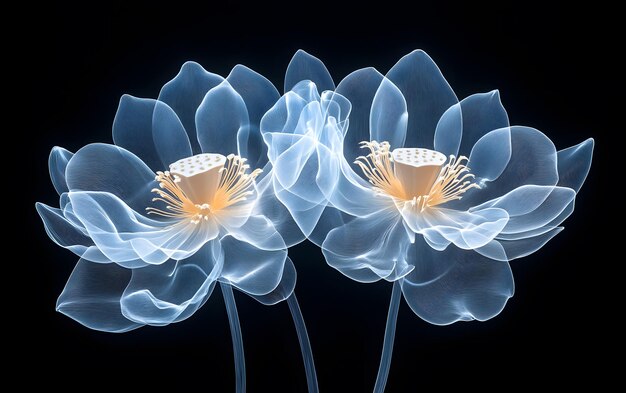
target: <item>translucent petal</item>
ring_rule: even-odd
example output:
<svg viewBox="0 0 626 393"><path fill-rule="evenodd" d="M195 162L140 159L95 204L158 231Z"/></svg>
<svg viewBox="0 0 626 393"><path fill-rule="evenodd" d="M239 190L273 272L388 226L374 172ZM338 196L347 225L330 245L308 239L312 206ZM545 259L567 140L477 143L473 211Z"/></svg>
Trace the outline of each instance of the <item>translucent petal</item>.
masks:
<svg viewBox="0 0 626 393"><path fill-rule="evenodd" d="M283 250L287 248L283 239L277 231L273 224L267 217L259 215L254 215L249 217L243 225L239 227L231 227L226 224L224 226L228 234L243 242L249 243L255 247L267 251Z"/></svg>
<svg viewBox="0 0 626 393"><path fill-rule="evenodd" d="M120 333L135 329L142 325L129 320L122 315L120 304L120 298L130 279L131 275L130 271L114 264L103 264L93 263L82 259L78 262L57 302L56 310L89 328L102 331Z"/></svg>
<svg viewBox="0 0 626 393"><path fill-rule="evenodd" d="M407 104L401 92L392 82L385 78L380 85L373 100L370 118L370 138L379 142L386 141L390 143L392 149L399 148L404 146L406 136L408 115L407 110Z"/></svg>
<svg viewBox="0 0 626 393"><path fill-rule="evenodd" d="M289 257L287 257L285 263L281 280L278 286L272 291L264 295L249 295L251 296L264 305L274 305L288 298L293 292L295 288L297 276L295 266Z"/></svg>
<svg viewBox="0 0 626 393"><path fill-rule="evenodd" d="M73 154L69 151L56 145L51 151L49 158L49 169L51 180L56 191L59 194L69 191L67 185L65 173L67 165Z"/></svg>
<svg viewBox="0 0 626 393"><path fill-rule="evenodd" d="M340 82L335 91L349 100L352 106L350 118L350 126L345 136L343 151L347 161L352 162L363 153L358 142L371 140L369 128L372 105L373 100L384 77L375 69L370 67L358 70L353 72L347 76Z"/></svg>
<svg viewBox="0 0 626 393"><path fill-rule="evenodd" d="M463 133L463 117L460 104L455 104L446 110L438 121L434 136L434 150L438 151L447 156L452 155L458 156L460 146Z"/></svg>
<svg viewBox="0 0 626 393"><path fill-rule="evenodd" d="M262 295L266 295L275 290L281 281L287 255L287 250L267 251L257 248L249 243L238 240L231 236L226 236L221 241L224 257L224 266L221 275L220 281L228 283L246 293L257 296Z"/></svg>
<svg viewBox="0 0 626 393"><path fill-rule="evenodd" d="M313 231L308 236L308 240L319 247L321 247L329 232L336 228L344 225L355 218L331 206L326 206L323 211Z"/></svg>
<svg viewBox="0 0 626 393"><path fill-rule="evenodd" d="M530 255L538 250L561 231L563 227L543 227L536 230L509 235L502 234L485 246L480 248L476 249L477 252L486 257L499 261L508 261Z"/></svg>
<svg viewBox="0 0 626 393"><path fill-rule="evenodd" d="M219 85L208 92L198 109L196 115L196 126L198 140L201 148L204 153L219 153L225 155L234 154L238 154L237 136L240 131L248 133L249 122L247 109L244 101L241 97L226 80Z"/></svg>
<svg viewBox="0 0 626 393"><path fill-rule="evenodd" d="M201 152L197 137L196 126L196 112L207 92L214 87L218 85L224 80L221 76L207 72L198 64L194 62L186 62L174 79L164 85L159 95L158 99L171 107L177 114L188 134L190 143L195 155Z"/></svg>
<svg viewBox="0 0 626 393"><path fill-rule="evenodd" d="M174 111L165 103L151 99L144 99L133 97L129 95L123 95L120 101L113 125L113 139L115 144L132 152L151 168L155 171L168 169L170 164L178 160L192 155L190 143L186 131Z"/></svg>
<svg viewBox="0 0 626 393"><path fill-rule="evenodd" d="M309 80L315 83L320 93L326 90L334 90L335 86L331 76L323 62L315 57L302 50L298 50L294 55L287 68L284 84L284 91L288 92L299 82L303 80Z"/></svg>
<svg viewBox="0 0 626 393"><path fill-rule="evenodd" d="M503 172L509 163L512 155L511 138L511 129L507 127L492 131L480 138L473 147L470 154L468 164L472 174L474 174L479 181L483 182L492 181L498 178Z"/></svg>
<svg viewBox="0 0 626 393"><path fill-rule="evenodd" d="M141 215L132 210L121 200L112 194L100 192L72 192L69 196L75 213L87 230L89 235L100 250L108 259L123 266L133 268L144 266L148 264L161 264L171 258L179 260L184 259L192 255L208 241L216 237L218 233L218 225L211 220L196 224L191 223L189 219L176 222L167 222L152 220Z"/></svg>
<svg viewBox="0 0 626 393"><path fill-rule="evenodd" d="M248 163L255 168L263 168L267 162L267 148L260 133L260 121L263 116L278 100L281 97L277 90L271 82L261 75L250 69L242 65L236 65L226 79L237 93L239 94L245 103L249 118L249 127L241 128L237 136L239 151L239 155L248 159Z"/></svg>
<svg viewBox="0 0 626 393"><path fill-rule="evenodd" d="M406 264L404 256L411 239L407 234L400 216L395 208L392 207L369 216L359 217L342 226L331 231L322 245L322 250L328 264L347 276L359 282L374 282L382 278L392 281L408 273L413 268Z"/></svg>
<svg viewBox="0 0 626 393"><path fill-rule="evenodd" d="M112 262L101 253L92 240L85 232L84 228L78 227L66 219L62 210L50 207L41 203L37 203L36 208L43 222L47 234L56 244L73 252L84 259L94 262L103 263L107 263Z"/></svg>
<svg viewBox="0 0 626 393"><path fill-rule="evenodd" d="M155 173L148 168L142 161L133 154L120 147L107 144L90 144L77 151L67 165L66 176L68 187L71 191L102 191L111 193L123 200L134 211L144 212L154 195L150 190L157 186L155 179Z"/></svg>
<svg viewBox="0 0 626 393"><path fill-rule="evenodd" d="M444 112L458 101L452 89L441 73L438 67L426 53L420 50L416 50L402 58L391 68L386 77L398 87L406 100L408 112L408 124L405 147L420 147L432 149L435 130L438 122Z"/></svg>
<svg viewBox="0 0 626 393"><path fill-rule="evenodd" d="M464 99L460 102L463 124L463 131L459 154L467 156L471 153L472 149L478 140L491 131L503 128L509 128L509 123L508 116L501 102L499 92L495 90L488 93L484 93L474 94Z"/></svg>
<svg viewBox="0 0 626 393"><path fill-rule="evenodd" d="M513 296L514 290L513 276L508 263L491 260L471 250L464 250L451 246L442 251L435 251L421 239L417 239L409 251L409 260L415 262L415 269L401 281L402 288L405 299L413 311L427 322L438 325L446 325L461 320L487 320L500 313L509 298Z"/></svg>
<svg viewBox="0 0 626 393"><path fill-rule="evenodd" d="M161 265L149 266L132 270L132 277L123 295L121 302L123 316L138 323L161 326L186 319L202 306L211 294L222 268L222 256L218 241L213 241L203 247L189 258L179 261L171 260Z"/></svg>
<svg viewBox="0 0 626 393"><path fill-rule="evenodd" d="M592 159L594 144L594 140L590 138L585 141L577 145L561 150L557 153L558 159L558 168L559 180L557 185L564 187L568 187L578 192L582 186L587 176L590 169Z"/></svg>

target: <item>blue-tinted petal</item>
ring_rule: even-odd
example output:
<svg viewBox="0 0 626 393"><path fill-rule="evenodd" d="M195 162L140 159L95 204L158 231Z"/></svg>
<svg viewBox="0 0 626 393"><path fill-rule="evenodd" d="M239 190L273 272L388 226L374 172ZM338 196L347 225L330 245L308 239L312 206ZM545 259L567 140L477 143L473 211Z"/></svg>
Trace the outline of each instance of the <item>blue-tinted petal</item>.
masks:
<svg viewBox="0 0 626 393"><path fill-rule="evenodd" d="M582 186L590 169L592 159L594 144L594 140L590 138L585 141L577 145L561 150L557 153L558 161L558 170L559 178L557 186L568 187L578 192Z"/></svg>
<svg viewBox="0 0 626 393"><path fill-rule="evenodd" d="M561 231L564 227L550 227L546 226L535 230L511 234L501 234L495 239L485 246L475 250L485 257L504 262L530 255L538 250Z"/></svg>
<svg viewBox="0 0 626 393"><path fill-rule="evenodd" d="M394 206L368 216L359 217L331 231L322 245L322 250L328 264L347 276L359 282L373 282L382 278L392 281L408 273L412 267L408 266L403 255L411 240L401 218Z"/></svg>
<svg viewBox="0 0 626 393"><path fill-rule="evenodd" d="M287 255L286 249L273 251L268 251L260 249L247 242L238 240L231 236L227 236L221 240L224 257L224 264L220 280L229 284L248 294L259 296L268 294L277 288L281 281Z"/></svg>
<svg viewBox="0 0 626 393"><path fill-rule="evenodd" d="M487 320L500 313L509 298L513 296L514 290L513 276L508 263L491 260L471 250L464 250L451 246L442 251L435 251L421 239L417 238L415 244L409 251L409 259L415 262L415 269L401 281L402 288L405 299L413 311L425 321L438 325L446 325L461 320Z"/></svg>
<svg viewBox="0 0 626 393"><path fill-rule="evenodd" d="M273 305L288 298L294 292L297 276L295 266L289 257L287 257L285 263L281 280L278 286L272 291L264 295L249 295L251 296L264 305Z"/></svg>
<svg viewBox="0 0 626 393"><path fill-rule="evenodd" d="M491 92L475 94L463 99L460 103L462 113L463 127L463 131L459 154L467 156L471 153L473 147L478 140L491 131L509 127L509 123L508 116L501 102L499 92L495 90Z"/></svg>
<svg viewBox="0 0 626 393"><path fill-rule="evenodd" d="M135 322L152 325L164 325L186 319L202 306L211 294L222 267L222 256L218 240L206 245L189 258L179 261L171 260L161 265L149 266L132 270L132 277L123 295L121 302L123 315Z"/></svg>
<svg viewBox="0 0 626 393"><path fill-rule="evenodd" d="M390 80L400 89L406 100L408 111L408 124L405 147L420 147L432 149L435 130L438 122L444 112L458 101L452 89L441 73L438 67L426 53L420 50L416 50L400 59L385 76Z"/></svg>
<svg viewBox="0 0 626 393"><path fill-rule="evenodd" d="M281 97L277 90L271 82L261 75L246 67L241 65L236 65L228 76L227 80L233 88L241 97L245 103L249 118L249 127L245 127L240 130L238 134L238 140L239 154L243 157L247 158L249 163L252 167L259 168L264 167L267 162L267 148L263 141L260 132L260 121L263 116L278 100Z"/></svg>
<svg viewBox="0 0 626 393"><path fill-rule="evenodd" d="M195 117L197 110L208 91L219 84L224 80L221 76L207 72L198 64L194 62L186 62L174 79L164 85L160 92L158 100L164 102L172 108L182 123L189 137L189 141L195 155L201 152L197 137Z"/></svg>
<svg viewBox="0 0 626 393"><path fill-rule="evenodd" d="M59 195L65 192L69 191L67 185L65 173L67 165L73 154L69 151L56 145L52 150L49 157L49 169L51 180L55 189Z"/></svg>
<svg viewBox="0 0 626 393"><path fill-rule="evenodd" d="M238 154L237 140L237 136L240 131L247 133L249 124L248 114L245 103L241 96L237 93L226 80L219 85L208 92L197 111L196 116L196 125L198 140L203 152L208 153L219 153L225 155L234 154Z"/></svg>
<svg viewBox="0 0 626 393"><path fill-rule="evenodd" d="M458 156L460 146L463 133L463 116L460 104L455 104L446 110L439 120L437 124L434 136L434 150L438 151L447 156L453 155Z"/></svg>
<svg viewBox="0 0 626 393"><path fill-rule="evenodd" d="M221 222L224 226L229 235L235 237L236 239L250 244L257 248L268 251L283 250L287 248L283 239L277 231L271 220L264 216L260 215L252 215L246 220L244 224L239 227L233 227Z"/></svg>
<svg viewBox="0 0 626 393"><path fill-rule="evenodd" d="M129 95L123 95L120 101L113 125L113 139L116 145L120 146L132 152L151 168L155 171L168 169L170 164L178 160L192 155L189 141L186 131L175 113L167 104L153 99L144 99L133 97Z"/></svg>
<svg viewBox="0 0 626 393"><path fill-rule="evenodd" d="M66 285L57 302L56 309L60 312L89 328L102 331L120 333L135 329L143 325L129 320L122 315L120 304L120 298L130 279L131 275L130 271L114 264L99 264L80 259L74 269Z"/></svg>
<svg viewBox="0 0 626 393"><path fill-rule="evenodd" d="M405 142L407 127L407 104L401 92L392 82L385 78L380 85L373 100L370 118L370 140L380 141L378 142L387 141L390 143L392 149L403 147Z"/></svg>
<svg viewBox="0 0 626 393"><path fill-rule="evenodd" d="M112 194L100 192L73 192L69 194L75 216L81 221L94 243L105 256L112 261L126 267L136 268L150 264L160 264L171 258L179 260L191 256L208 241L216 237L218 233L218 226L212 220L204 221L200 224L194 224L187 220L176 222L167 222L152 220L141 215L132 210L121 200Z"/></svg>
<svg viewBox="0 0 626 393"><path fill-rule="evenodd" d="M331 76L323 62L315 57L302 50L298 50L294 55L287 68L284 84L284 91L288 92L299 82L305 80L313 81L317 86L320 93L326 90L334 90L335 86Z"/></svg>
<svg viewBox="0 0 626 393"><path fill-rule="evenodd" d="M106 144L90 144L77 151L67 165L66 176L68 187L71 191L102 191L111 193L123 200L134 211L144 212L154 195L150 190L157 186L154 173L135 155L120 147Z"/></svg>
<svg viewBox="0 0 626 393"><path fill-rule="evenodd" d="M492 181L498 178L503 172L509 163L512 154L511 137L511 129L507 127L501 129L495 130L488 133L479 139L474 146L469 157L468 166L479 181L483 182Z"/></svg>

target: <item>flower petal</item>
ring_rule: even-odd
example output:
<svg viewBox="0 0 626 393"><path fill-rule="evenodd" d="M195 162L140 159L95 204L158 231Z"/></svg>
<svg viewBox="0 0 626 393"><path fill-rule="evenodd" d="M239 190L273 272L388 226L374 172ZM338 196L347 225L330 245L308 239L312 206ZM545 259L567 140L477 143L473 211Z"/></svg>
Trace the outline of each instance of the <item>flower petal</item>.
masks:
<svg viewBox="0 0 626 393"><path fill-rule="evenodd" d="M238 154L237 139L238 132L248 133L249 122L247 109L244 101L240 95L234 90L228 81L224 81L219 85L210 90L206 95L198 109L196 115L196 122L197 136L201 148L204 153L219 153L225 155L234 154Z"/></svg>
<svg viewBox="0 0 626 393"><path fill-rule="evenodd" d="M283 250L287 248L282 238L275 228L273 224L267 217L260 215L253 215L248 218L244 224L238 227L231 227L226 223L222 222L228 234L240 241L248 243L261 250L270 251Z"/></svg>
<svg viewBox="0 0 626 393"><path fill-rule="evenodd" d="M278 286L272 291L264 295L249 295L264 305L274 305L290 297L294 290L297 278L297 275L295 267L293 263L289 257L287 257L285 263L281 280Z"/></svg>
<svg viewBox="0 0 626 393"><path fill-rule="evenodd" d="M153 196L150 190L157 186L154 173L135 155L120 147L107 144L90 144L77 151L67 165L66 176L68 188L72 191L102 191L111 193L123 200L126 204L134 210L143 212Z"/></svg>
<svg viewBox="0 0 626 393"><path fill-rule="evenodd" d="M370 118L370 140L383 141L387 141L391 144L391 149L399 148L404 146L407 130L407 121L408 117L406 101L399 89L389 79L384 78L379 87L373 100Z"/></svg>
<svg viewBox="0 0 626 393"><path fill-rule="evenodd" d="M409 260L414 261L416 268L401 281L402 288L405 299L411 308L419 317L432 324L445 325L461 320L486 320L498 315L514 292L514 283L512 273L508 263L491 260L471 250L463 250L456 247L449 247L442 251L435 251L421 239L417 238L415 244L409 251Z"/></svg>
<svg viewBox="0 0 626 393"><path fill-rule="evenodd" d="M138 323L161 326L184 320L193 314L210 297L222 268L222 258L219 241L215 240L203 247L190 257L180 261L171 260L161 265L149 266L132 270L132 277L121 299L122 312L125 317Z"/></svg>
<svg viewBox="0 0 626 393"><path fill-rule="evenodd" d="M74 269L66 285L57 302L56 310L89 328L102 331L120 333L135 329L143 325L129 320L122 315L120 304L120 298L130 279L130 271L114 264L99 264L80 259Z"/></svg>
<svg viewBox="0 0 626 393"><path fill-rule="evenodd" d="M245 241L240 241L231 236L226 236L221 240L221 244L224 255L224 265L220 280L233 286L246 293L257 296L262 295L266 295L275 290L281 281L287 255L287 249L272 251L262 250Z"/></svg>
<svg viewBox="0 0 626 393"><path fill-rule="evenodd" d="M369 128L372 105L373 100L384 77L375 69L370 67L358 70L353 72L347 76L340 82L335 91L343 96L350 101L352 108L350 116L350 125L344 139L344 144L343 151L347 162L352 162L363 153L358 142L371 140Z"/></svg>
<svg viewBox="0 0 626 393"><path fill-rule="evenodd" d="M49 169L51 180L55 189L59 195L70 190L68 188L65 175L67 164L74 154L69 151L56 145L51 151L49 158Z"/></svg>
<svg viewBox="0 0 626 393"><path fill-rule="evenodd" d="M458 156L460 146L463 133L463 117L460 104L455 104L446 110L438 121L435 131L434 138L434 150L438 151L447 156L453 155Z"/></svg>
<svg viewBox="0 0 626 393"><path fill-rule="evenodd" d="M413 268L408 266L404 258L404 254L411 241L403 224L402 218L393 206L371 215L356 218L344 225L334 229L330 232L321 247L328 264L347 276L359 282L373 282L382 279L393 281L406 274Z"/></svg>
<svg viewBox="0 0 626 393"><path fill-rule="evenodd" d="M394 83L404 95L408 110L408 123L405 146L412 147L433 148L434 135L437 124L443 113L451 106L458 103L458 99L434 62L424 51L416 50L400 59L385 76Z"/></svg>
<svg viewBox="0 0 626 393"><path fill-rule="evenodd" d="M189 140L194 154L197 154L201 152L196 130L196 112L208 91L218 85L224 80L221 76L207 72L198 64L194 62L186 62L174 79L165 84L161 90L158 100L163 102L170 106L177 115L189 136Z"/></svg>
<svg viewBox="0 0 626 393"><path fill-rule="evenodd" d="M217 225L210 220L199 224L192 224L189 219L177 222L167 222L152 220L141 215L132 210L121 200L113 194L100 192L71 192L69 196L76 217L82 222L91 238L99 249L108 259L125 267L134 268L140 267L150 264L161 264L171 258L177 260L184 259L192 255L208 241L216 237L218 233Z"/></svg>
<svg viewBox="0 0 626 393"><path fill-rule="evenodd" d="M592 137L577 145L561 150L557 153L558 159L558 168L559 180L557 184L559 186L571 188L577 192L580 190L589 172L591 164L594 146L594 141Z"/></svg>
<svg viewBox="0 0 626 393"><path fill-rule="evenodd" d="M564 227L550 227L546 226L535 230L513 234L501 234L495 239L483 247L476 249L476 251L485 257L504 262L527 256L537 251L561 231Z"/></svg>
<svg viewBox="0 0 626 393"><path fill-rule="evenodd" d="M509 128L509 123L508 116L501 102L499 92L496 90L486 93L474 94L464 99L460 102L463 124L463 131L459 154L467 156L471 153L472 149L478 140L491 131L503 128Z"/></svg>
<svg viewBox="0 0 626 393"><path fill-rule="evenodd" d="M288 92L299 82L305 80L309 80L315 83L320 93L326 90L335 90L335 85L330 74L322 61L302 50L298 50L294 55L287 68L284 84L284 91Z"/></svg>
<svg viewBox="0 0 626 393"><path fill-rule="evenodd" d="M123 95L120 101L113 125L113 139L116 145L120 146L134 153L145 163L156 172L158 170L167 170L170 164L178 160L192 155L190 143L186 131L174 111L165 103L152 99L144 99L133 97L129 95Z"/></svg>
<svg viewBox="0 0 626 393"><path fill-rule="evenodd" d="M249 127L241 128L237 136L237 140L239 149L239 155L248 159L249 164L254 168L263 168L267 162L267 148L260 133L260 122L263 116L278 100L281 97L277 90L271 82L261 75L250 69L242 65L236 65L226 79L232 87L242 98L245 104L249 118Z"/></svg>

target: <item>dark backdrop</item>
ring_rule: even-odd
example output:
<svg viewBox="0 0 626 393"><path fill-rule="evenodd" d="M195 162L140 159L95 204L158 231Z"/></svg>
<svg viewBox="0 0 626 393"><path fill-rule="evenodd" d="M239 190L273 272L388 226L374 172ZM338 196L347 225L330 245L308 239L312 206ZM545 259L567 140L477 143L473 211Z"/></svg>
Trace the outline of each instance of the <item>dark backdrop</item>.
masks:
<svg viewBox="0 0 626 393"><path fill-rule="evenodd" d="M55 301L78 258L53 244L47 237L33 207L35 200L56 206L58 199L48 178L47 155L55 144L73 151L90 142L111 142L111 125L121 94L156 98L161 86L175 75L184 61L195 60L211 71L225 76L239 62L268 77L282 92L283 74L293 53L300 47L322 59L337 82L354 69L372 65L384 73L402 56L419 47L431 54L460 98L498 88L512 124L528 125L542 130L562 149L594 136L597 145L591 172L577 200L577 210L565 223L566 229L535 255L512 262L517 292L499 316L487 322L458 323L447 327L432 326L416 317L404 302L401 306L388 392L420 391L428 386L466 386L505 389L493 380L497 376L513 385L524 383L540 386L540 379L560 384L591 379L593 366L601 364L597 351L605 345L609 321L600 310L610 297L604 282L618 260L604 260L594 253L603 234L600 208L607 208L617 196L607 181L609 136L618 132L612 109L617 78L612 41L617 29L607 17L612 11L507 7L482 9L449 7L445 10L421 7L419 13L390 7L363 14L329 5L298 4L286 16L273 9L267 17L245 6L188 8L174 4L165 10L155 6L95 8L91 11L59 8L37 9L23 21L34 37L17 46L22 49L12 63L27 75L17 77L25 96L25 128L14 130L27 136L28 160L34 169L22 180L33 189L21 218L27 217L30 256L20 258L18 279L26 280L25 314L11 324L22 335L15 358L30 372L53 371L59 376L49 383L72 385L75 372L95 383L123 387L123 376L144 387L166 383L199 384L202 391L234 391L234 372L228 323L219 289L191 319L165 327L147 327L125 334L107 334L89 330L54 311ZM298 270L297 292L309 330L322 392L372 391L379 360L391 284L357 284L326 265L317 247L304 243L288 251ZM307 389L295 331L286 304L266 307L240 293L236 293L245 344L249 392L299 392Z"/></svg>

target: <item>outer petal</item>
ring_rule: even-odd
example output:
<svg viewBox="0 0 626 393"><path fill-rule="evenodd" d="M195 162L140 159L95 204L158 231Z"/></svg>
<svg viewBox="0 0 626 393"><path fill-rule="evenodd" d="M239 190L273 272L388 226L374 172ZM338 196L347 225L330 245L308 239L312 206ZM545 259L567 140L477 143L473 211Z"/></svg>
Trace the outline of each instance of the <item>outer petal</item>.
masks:
<svg viewBox="0 0 626 393"><path fill-rule="evenodd" d="M197 137L195 118L197 109L200 105L206 94L209 90L218 85L224 80L221 76L207 72L198 64L194 62L186 62L174 79L163 86L158 99L171 107L178 116L188 134L190 143L192 147L194 154L200 153L200 147Z"/></svg>
<svg viewBox="0 0 626 393"><path fill-rule="evenodd" d="M408 126L405 147L423 147L432 149L436 126L443 113L451 106L458 102L455 94L432 59L424 51L416 50L405 56L396 63L386 75L402 92L406 100L408 111Z"/></svg>
<svg viewBox="0 0 626 393"><path fill-rule="evenodd" d="M343 151L347 162L353 162L361 153L359 142L371 139L369 129L372 105L373 100L384 77L375 68L365 68L353 72L347 76L340 82L335 91L349 100L352 105L352 111L350 117L350 126L345 136Z"/></svg>
<svg viewBox="0 0 626 393"><path fill-rule="evenodd" d="M413 311L425 321L438 325L446 325L461 320L487 320L499 314L509 298L513 296L514 290L513 276L508 263L495 261L482 256L471 250L463 250L456 247L449 247L443 251L435 251L421 239L416 239L415 245L409 250L409 260L415 264L415 269L401 281L402 288L405 299Z"/></svg>
<svg viewBox="0 0 626 393"><path fill-rule="evenodd" d="M277 288L281 281L287 255L286 249L274 251L267 251L257 248L253 245L244 241L240 241L231 236L227 236L221 240L224 257L224 267L220 277L220 281L228 283L246 293L257 296L269 294Z"/></svg>
<svg viewBox="0 0 626 393"><path fill-rule="evenodd" d="M472 95L462 100L460 104L463 117L463 131L462 140L459 151L461 155L468 156L478 140L491 131L509 127L509 123L508 116L501 102L499 92L495 90L488 93L481 93Z"/></svg>
<svg viewBox="0 0 626 393"><path fill-rule="evenodd" d="M404 146L406 136L408 115L407 110L407 104L401 92L392 82L385 78L380 85L373 100L370 121L370 140L383 141L388 141L392 149L399 148Z"/></svg>
<svg viewBox="0 0 626 393"><path fill-rule="evenodd" d="M155 171L160 170L167 170L170 164L178 160L192 155L190 143L186 131L174 111L165 103L151 99L136 98L125 94L121 99L113 124L113 139L116 145L120 146L134 153Z"/></svg>
<svg viewBox="0 0 626 393"><path fill-rule="evenodd" d="M263 116L278 100L281 97L277 90L271 82L261 75L246 67L241 65L236 65L228 76L227 80L244 101L246 106L249 118L249 127L240 129L237 136L237 140L239 151L239 155L246 158L252 167L257 168L263 168L267 162L267 148L263 141L260 131L260 121Z"/></svg>
<svg viewBox="0 0 626 393"><path fill-rule="evenodd" d="M135 329L143 325L129 320L122 315L120 304L120 298L130 279L130 271L114 264L99 264L80 259L77 264L57 302L56 309L60 312L89 328L102 331L120 333Z"/></svg>
<svg viewBox="0 0 626 393"><path fill-rule="evenodd" d="M434 150L438 151L447 156L452 155L457 156L460 146L463 133L463 117L460 104L455 104L446 110L437 124L434 136Z"/></svg>
<svg viewBox="0 0 626 393"><path fill-rule="evenodd" d="M382 278L392 281L407 274L412 268L405 262L404 255L411 241L401 217L395 209L391 207L387 209L371 215L357 218L342 226L331 231L322 245L322 250L328 264L347 276L359 282L374 282Z"/></svg>
<svg viewBox="0 0 626 393"><path fill-rule="evenodd" d="M590 138L585 141L577 145L561 150L557 153L558 161L558 168L559 180L557 185L564 187L568 187L578 192L582 186L587 176L591 166L594 144L594 140Z"/></svg>
<svg viewBox="0 0 626 393"><path fill-rule="evenodd" d="M123 295L121 302L123 315L129 319L140 323L160 326L186 319L202 306L211 294L222 268L222 256L218 241L213 241L203 247L191 257L180 261L171 260L161 265L144 267L132 270L132 277Z"/></svg>
<svg viewBox="0 0 626 393"><path fill-rule="evenodd" d="M302 50L298 50L294 55L287 68L284 85L284 91L288 92L299 82L303 80L309 80L315 83L320 93L326 90L334 90L335 86L330 74L322 61Z"/></svg>
<svg viewBox="0 0 626 393"><path fill-rule="evenodd" d="M151 220L135 212L114 195L109 193L95 192L73 192L69 195L75 215L83 224L89 235L101 252L110 260L126 267L136 268L150 264L160 264L171 258L179 260L184 259L192 255L208 241L216 237L218 233L217 225L209 220L198 225L193 224L188 220L181 221L176 223Z"/></svg>
<svg viewBox="0 0 626 393"><path fill-rule="evenodd" d="M150 190L157 186L154 178L155 174L139 159L135 155L120 147L106 144L90 144L78 150L67 165L66 176L68 188L72 191L101 191L108 192L118 197L134 210L144 212L153 197Z"/></svg>
<svg viewBox="0 0 626 393"><path fill-rule="evenodd" d="M196 116L196 127L198 135L198 140L203 152L208 153L219 153L225 155L234 154L238 153L237 140L237 136L239 132L248 133L249 122L247 109L244 101L241 97L232 87L228 81L224 81L219 85L208 92L197 111Z"/></svg>
<svg viewBox="0 0 626 393"><path fill-rule="evenodd" d="M543 227L536 230L511 235L505 234L500 235L487 245L475 251L486 257L499 261L508 261L530 255L538 250L559 233L562 231L563 227Z"/></svg>
<svg viewBox="0 0 626 393"><path fill-rule="evenodd" d="M67 165L73 154L69 151L60 147L56 146L51 151L49 158L49 169L51 180L55 189L59 195L68 191L67 183L65 173Z"/></svg>
<svg viewBox="0 0 626 393"><path fill-rule="evenodd" d="M294 292L297 276L295 266L289 257L287 257L285 263L281 280L278 286L272 291L267 294L258 296L252 295L251 296L264 305L273 305L287 299Z"/></svg>
<svg viewBox="0 0 626 393"><path fill-rule="evenodd" d="M272 222L267 217L260 215L254 215L249 217L243 225L239 226L231 226L227 220L220 221L229 235L234 237L238 240L249 243L258 248L267 251L283 250L287 248L282 238L275 228Z"/></svg>

